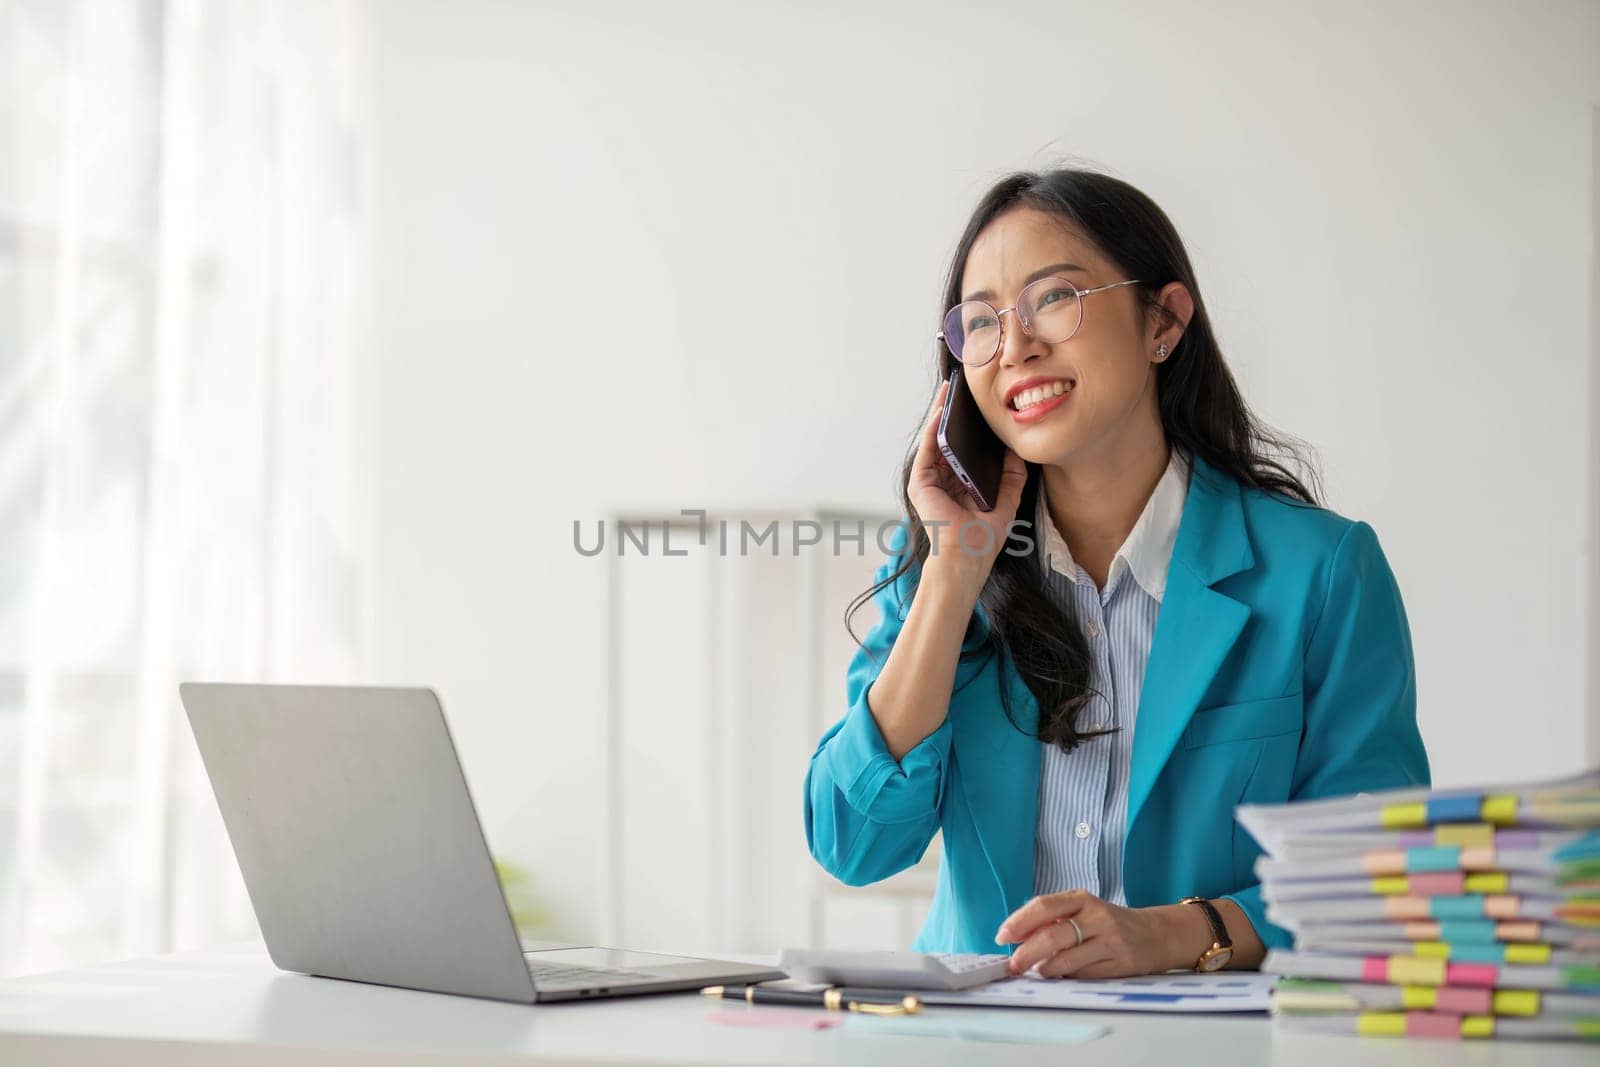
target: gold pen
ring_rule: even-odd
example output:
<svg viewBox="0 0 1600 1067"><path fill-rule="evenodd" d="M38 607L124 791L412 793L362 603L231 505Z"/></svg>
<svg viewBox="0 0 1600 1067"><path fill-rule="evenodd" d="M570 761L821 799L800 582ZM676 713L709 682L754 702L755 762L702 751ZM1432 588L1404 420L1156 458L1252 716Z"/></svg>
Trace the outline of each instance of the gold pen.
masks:
<svg viewBox="0 0 1600 1067"><path fill-rule="evenodd" d="M801 990L770 988L754 985L741 986L715 986L702 988L702 995L715 998L741 1000L751 1004L766 1004L821 1007L831 1011L844 1011L875 1015L900 1015L919 1014L923 1004L916 995L884 994L895 999L883 1001L845 999L843 990L836 987L819 990Z"/></svg>

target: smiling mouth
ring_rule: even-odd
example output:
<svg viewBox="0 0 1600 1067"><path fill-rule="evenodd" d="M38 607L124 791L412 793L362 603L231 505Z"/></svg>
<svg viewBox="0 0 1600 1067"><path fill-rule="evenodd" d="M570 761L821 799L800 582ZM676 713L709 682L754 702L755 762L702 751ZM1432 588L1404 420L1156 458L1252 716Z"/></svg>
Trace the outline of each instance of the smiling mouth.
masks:
<svg viewBox="0 0 1600 1067"><path fill-rule="evenodd" d="M1009 405L1013 411L1022 412L1036 405L1047 401L1071 391L1075 386L1074 382L1059 380L1051 383L1021 392L1010 401Z"/></svg>

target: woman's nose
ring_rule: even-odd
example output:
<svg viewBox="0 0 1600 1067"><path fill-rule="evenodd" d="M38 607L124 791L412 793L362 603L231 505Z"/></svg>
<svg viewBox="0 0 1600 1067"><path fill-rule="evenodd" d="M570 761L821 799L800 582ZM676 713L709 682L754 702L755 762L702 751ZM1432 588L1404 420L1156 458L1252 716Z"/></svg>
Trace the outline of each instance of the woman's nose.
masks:
<svg viewBox="0 0 1600 1067"><path fill-rule="evenodd" d="M1000 358L1000 366L1007 367L1020 365L1044 353L1048 347L1030 334L1024 327L1017 313L1013 311L1008 315L1003 317Z"/></svg>

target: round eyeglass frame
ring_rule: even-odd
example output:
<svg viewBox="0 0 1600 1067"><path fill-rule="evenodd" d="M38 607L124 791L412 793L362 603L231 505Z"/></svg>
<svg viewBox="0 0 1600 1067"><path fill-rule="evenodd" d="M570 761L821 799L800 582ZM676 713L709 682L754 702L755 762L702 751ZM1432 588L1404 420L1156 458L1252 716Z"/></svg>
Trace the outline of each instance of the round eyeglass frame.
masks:
<svg viewBox="0 0 1600 1067"><path fill-rule="evenodd" d="M1001 316L1014 311L1025 302L1025 295L1033 288L1046 282L1062 284L1074 291L1079 304L1079 318L1073 329L1064 337L1047 343L1062 343L1074 336L1084 322L1083 298L1088 295L1127 285L1140 284L1138 279L1127 280L1087 289L1080 289L1067 279L1052 275L1037 279L1026 286L1019 292L1017 304L997 312L987 301L962 301L947 311L941 324L947 326L950 315L966 303L979 303L989 308L1000 325L994 350L982 361L973 362L957 355L950 346L945 329L941 329L935 337L963 365L971 367L981 367L993 361L1004 346L1004 324ZM1031 337L1035 336L1030 323L1018 312L1017 320L1026 334Z"/></svg>

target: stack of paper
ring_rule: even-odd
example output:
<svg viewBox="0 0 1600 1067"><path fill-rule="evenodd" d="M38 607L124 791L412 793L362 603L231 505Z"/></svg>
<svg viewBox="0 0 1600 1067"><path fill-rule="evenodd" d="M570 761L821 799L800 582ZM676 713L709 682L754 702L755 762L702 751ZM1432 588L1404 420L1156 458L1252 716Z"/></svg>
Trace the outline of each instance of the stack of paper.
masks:
<svg viewBox="0 0 1600 1067"><path fill-rule="evenodd" d="M1296 949L1269 951L1262 970L1283 977L1273 995L1272 1010L1286 1025L1307 1029L1411 1037L1600 1039L1600 770L1566 779L1491 790L1405 790L1289 805L1240 807L1237 817L1267 852L1256 863L1269 920L1292 931Z"/></svg>

